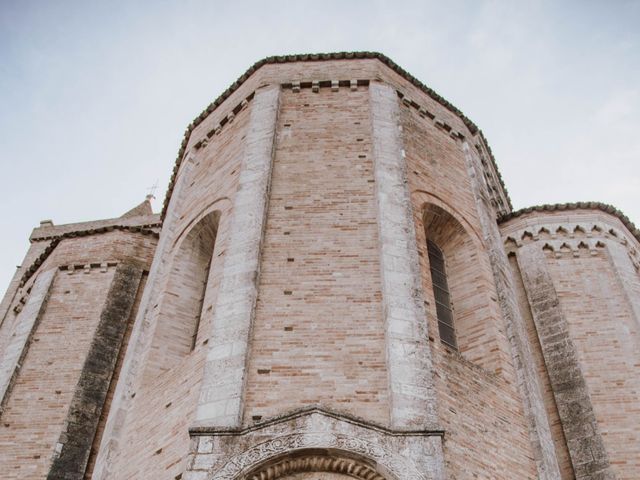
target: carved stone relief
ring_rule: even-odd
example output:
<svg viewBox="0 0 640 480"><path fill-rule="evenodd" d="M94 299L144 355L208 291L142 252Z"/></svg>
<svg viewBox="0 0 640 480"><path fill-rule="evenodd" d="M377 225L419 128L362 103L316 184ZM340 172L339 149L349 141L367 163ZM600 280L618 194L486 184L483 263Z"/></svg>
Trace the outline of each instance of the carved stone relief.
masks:
<svg viewBox="0 0 640 480"><path fill-rule="evenodd" d="M287 458L265 466L246 476L247 480L274 480L278 479L287 480L326 480L343 479L348 477L366 480L386 480L375 469L354 459L335 456L309 454L302 456Z"/></svg>
<svg viewBox="0 0 640 480"><path fill-rule="evenodd" d="M193 438L191 456L184 480L271 480L289 478L299 480L331 480L342 477L370 480L434 480L443 478L441 437L444 432L428 430L391 430L383 426L366 423L361 419L316 408L310 408L294 412L242 430L225 429L221 430L207 430L202 427L194 427L191 432Z"/></svg>

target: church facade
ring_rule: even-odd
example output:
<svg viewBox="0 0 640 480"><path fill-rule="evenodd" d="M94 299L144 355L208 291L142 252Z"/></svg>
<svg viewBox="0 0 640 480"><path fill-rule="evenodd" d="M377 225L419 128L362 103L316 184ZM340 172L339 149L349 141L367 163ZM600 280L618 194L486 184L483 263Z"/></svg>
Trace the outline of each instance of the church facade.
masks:
<svg viewBox="0 0 640 480"><path fill-rule="evenodd" d="M482 132L456 108L384 56L373 52L269 57L256 64L193 121L185 134L161 214L153 214L148 200L118 218L63 225L45 221L31 233L29 250L0 304L0 465L5 479L329 480L552 479L638 479L640 468L640 231L614 207L594 202L531 207L515 212Z"/></svg>

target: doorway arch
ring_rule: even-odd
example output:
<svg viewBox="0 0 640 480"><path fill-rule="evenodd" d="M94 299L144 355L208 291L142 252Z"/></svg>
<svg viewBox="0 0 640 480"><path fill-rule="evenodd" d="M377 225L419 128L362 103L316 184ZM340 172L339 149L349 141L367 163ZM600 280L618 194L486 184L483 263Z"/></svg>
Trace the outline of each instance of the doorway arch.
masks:
<svg viewBox="0 0 640 480"><path fill-rule="evenodd" d="M238 477L237 480L306 480L308 475L309 480L315 480L317 474L328 474L327 480L353 478L361 480L396 480L389 473L384 471L376 462L345 451L330 449L305 449L297 451L293 451L270 459L255 467L247 473Z"/></svg>

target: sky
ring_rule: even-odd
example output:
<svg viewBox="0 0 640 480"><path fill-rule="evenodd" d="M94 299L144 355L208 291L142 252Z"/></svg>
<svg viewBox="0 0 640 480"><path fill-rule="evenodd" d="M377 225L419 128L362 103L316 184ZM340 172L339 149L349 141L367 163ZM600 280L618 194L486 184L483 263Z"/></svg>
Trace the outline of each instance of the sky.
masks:
<svg viewBox="0 0 640 480"><path fill-rule="evenodd" d="M441 1L325 0L321 1L142 1L0 0L0 292L4 291L27 250L29 233L45 218L59 224L116 217L142 201L156 183L154 210L159 212L185 127L212 101L256 61L270 55L362 50L382 52L459 108L486 133L515 209L537 204L597 200L614 205L640 225L640 0L578 1Z"/></svg>

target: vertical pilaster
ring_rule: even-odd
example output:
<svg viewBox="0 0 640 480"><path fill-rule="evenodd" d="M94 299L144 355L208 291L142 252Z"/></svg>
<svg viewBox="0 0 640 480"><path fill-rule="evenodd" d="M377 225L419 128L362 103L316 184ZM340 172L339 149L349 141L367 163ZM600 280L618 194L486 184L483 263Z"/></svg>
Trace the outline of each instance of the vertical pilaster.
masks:
<svg viewBox="0 0 640 480"><path fill-rule="evenodd" d="M68 410L65 426L56 446L55 454L47 478L53 480L61 478L83 480L85 471L108 391L127 326L134 305L142 275L142 268L136 265L124 263L118 265L113 279L95 332Z"/></svg>
<svg viewBox="0 0 640 480"><path fill-rule="evenodd" d="M31 289L31 293L23 309L15 320L14 332L9 342L4 349L0 358L0 415L10 393L11 388L19 371L22 361L27 353L30 341L45 310L50 291L57 269L53 269L40 273Z"/></svg>
<svg viewBox="0 0 640 480"><path fill-rule="evenodd" d="M567 321L561 309L559 299L546 265L545 257L537 244L533 243L522 247L518 251L518 259L524 285L531 309L562 425L575 474L577 480L614 479L615 475L611 469L601 434L598 427L584 376L580 365L575 346L570 336Z"/></svg>
<svg viewBox="0 0 640 480"><path fill-rule="evenodd" d="M379 232L383 311L385 326L387 362L391 411L391 424L393 428L434 428L437 424L436 398L432 376L432 362L428 341L427 328L410 194L406 174L406 168L400 130L400 113L396 91L390 86L373 82L370 86L371 116L378 224Z"/></svg>
<svg viewBox="0 0 640 480"><path fill-rule="evenodd" d="M504 251L500 234L495 218L490 199L487 194L488 188L483 183L483 176L479 166L481 161L475 157L469 145L465 140L462 146L472 186L478 213L489 255L499 303L505 322L505 329L512 357L519 389L522 398L529 429L529 437L534 453L539 480L554 480L560 477L560 471L556 455L552 436L533 357L528 343L525 325L516 300L516 292L507 257Z"/></svg>
<svg viewBox="0 0 640 480"><path fill-rule="evenodd" d="M237 427L242 422L244 390L250 335L254 314L259 276L260 254L268 203L268 193L271 175L280 90L278 86L257 90L252 103L242 169L239 175L239 187L234 199L228 244L214 316L196 416L196 424L201 425Z"/></svg>

